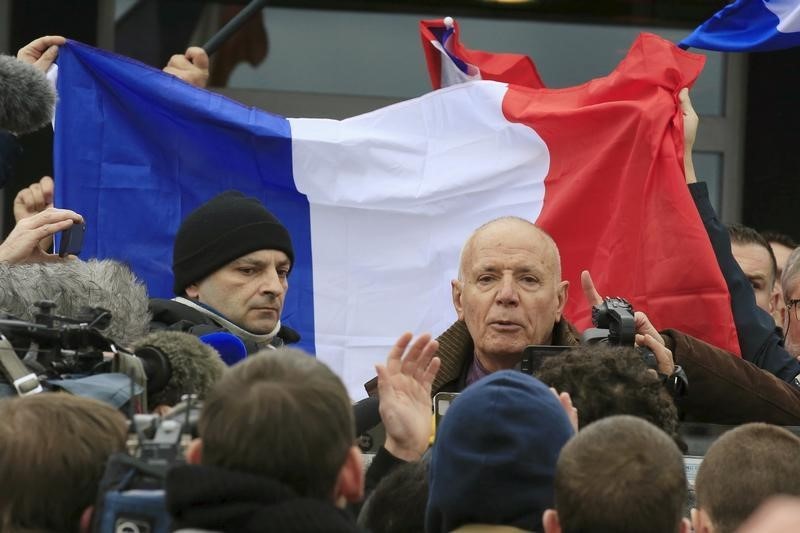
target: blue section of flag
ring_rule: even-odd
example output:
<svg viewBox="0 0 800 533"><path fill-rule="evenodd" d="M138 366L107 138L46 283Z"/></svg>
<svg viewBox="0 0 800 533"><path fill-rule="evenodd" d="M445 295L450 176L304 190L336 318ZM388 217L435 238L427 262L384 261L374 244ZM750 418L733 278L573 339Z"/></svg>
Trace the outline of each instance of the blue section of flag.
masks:
<svg viewBox="0 0 800 533"><path fill-rule="evenodd" d="M690 35L678 44L681 48L693 48L722 51L742 52L780 50L800 45L800 32L782 32L778 30L780 18L764 4L770 0L737 0L715 14L700 26ZM780 2L784 7L791 3L784 0Z"/></svg>
<svg viewBox="0 0 800 533"><path fill-rule="evenodd" d="M58 100L55 138L56 206L75 210L85 216L87 228L81 257L114 258L126 262L145 281L152 297L172 297L172 247L180 221L197 206L224 190L234 189L260 199L287 227L293 239L295 258L282 320L302 334L301 347L314 353L314 319L310 216L307 198L296 190L292 173L291 130L287 119L250 108L219 95L193 87L172 76L138 62L70 41L59 50Z"/></svg>
<svg viewBox="0 0 800 533"><path fill-rule="evenodd" d="M431 28L431 31L442 46L445 52L457 67L460 70L466 74L468 74L468 67L467 63L453 53L451 39L454 39L455 29L454 27L447 27L443 28Z"/></svg>

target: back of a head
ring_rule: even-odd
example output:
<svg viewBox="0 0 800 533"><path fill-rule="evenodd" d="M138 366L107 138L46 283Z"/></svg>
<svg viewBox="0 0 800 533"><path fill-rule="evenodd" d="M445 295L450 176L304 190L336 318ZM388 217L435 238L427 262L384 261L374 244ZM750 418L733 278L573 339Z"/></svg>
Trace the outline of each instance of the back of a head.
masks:
<svg viewBox="0 0 800 533"><path fill-rule="evenodd" d="M276 350L265 350L246 359L228 370L205 400L198 427L203 444L202 464L263 476L285 484L300 495L328 500L332 498L337 475L354 443L355 432L351 404L345 388L341 381L327 366L299 350L283 348Z"/></svg>
<svg viewBox="0 0 800 533"><path fill-rule="evenodd" d="M639 353L634 348L609 346L605 344L581 345L558 356L545 359L537 373L537 377L560 392L569 392L574 405L578 408L579 422L581 428L593 422L612 415L630 415L642 418L654 424L671 436L676 442L680 441L678 434L678 414L674 403L654 373L649 372Z"/></svg>
<svg viewBox="0 0 800 533"><path fill-rule="evenodd" d="M770 244L774 243L785 247L791 250L798 247L797 241L790 235L780 232L768 230L760 232L761 236Z"/></svg>
<svg viewBox="0 0 800 533"><path fill-rule="evenodd" d="M10 265L0 262L0 310L24 320L33 320L36 309L33 304L42 300L50 300L56 304L55 314L73 318L85 307L101 307L111 312L112 321L103 333L123 346L127 346L147 333L150 320L147 291L144 285L126 265L111 260L72 261Z"/></svg>
<svg viewBox="0 0 800 533"><path fill-rule="evenodd" d="M594 423L582 429L563 449L558 461L555 486L556 508L563 533L624 533L629 532L676 533L680 527L687 489L681 452L667 434L650 423L632 416L613 416Z"/></svg>
<svg viewBox="0 0 800 533"><path fill-rule="evenodd" d="M124 451L127 437L127 423L121 414L106 404L86 398L60 393L45 393L37 395L0 400L0 505L0 531L27 530L40 530L77 533L82 512L94 502L107 459L112 453Z"/></svg>
<svg viewBox="0 0 800 533"><path fill-rule="evenodd" d="M466 388L452 404L438 429L430 464L429 480L430 484L428 505L426 513L426 529L429 533L450 531L465 524L488 524L513 526L528 530L540 530L542 512L553 504L553 484L558 453L574 432L567 416L555 395L539 380L519 372L507 370L495 372Z"/></svg>
<svg viewBox="0 0 800 533"><path fill-rule="evenodd" d="M381 480L365 504L358 518L359 525L373 533L394 533L419 532L424 531L425 512L428 496L428 464L424 461L402 464Z"/></svg>
<svg viewBox="0 0 800 533"><path fill-rule="evenodd" d="M709 449L700 466L695 484L698 508L708 513L716 533L723 533L735 531L757 507L771 496L782 494L800 496L800 438L780 427L759 423L753 423L741 426L723 434Z"/></svg>

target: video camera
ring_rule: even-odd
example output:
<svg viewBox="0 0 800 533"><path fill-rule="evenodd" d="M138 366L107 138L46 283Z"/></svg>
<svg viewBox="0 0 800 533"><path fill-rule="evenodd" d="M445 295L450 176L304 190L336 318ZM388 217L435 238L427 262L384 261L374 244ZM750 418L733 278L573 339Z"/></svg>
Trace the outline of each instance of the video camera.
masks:
<svg viewBox="0 0 800 533"><path fill-rule="evenodd" d="M152 393L164 389L171 376L170 362L163 353L148 347L138 350L132 354L121 348L102 332L111 324L112 314L102 307L83 308L73 317L58 316L54 311L56 306L53 302L45 300L36 302L33 322L25 321L7 314L0 314L0 371L19 396L43 391L42 384L52 380L70 379L114 372L115 358L127 357L129 361L141 366L141 373L146 376L147 392Z"/></svg>
<svg viewBox="0 0 800 533"><path fill-rule="evenodd" d="M581 336L581 344L587 344L606 343L613 346L634 346L636 331L634 312L633 308L629 302L623 298L606 298L599 304L592 307L592 321L595 327L587 329ZM570 347L564 346L530 345L525 348L522 359L518 367L520 371L529 374L535 373L541 365L545 358L559 355ZM635 348L641 355L643 360L648 368L657 370L657 361L654 353L648 347L636 346Z"/></svg>
<svg viewBox="0 0 800 533"><path fill-rule="evenodd" d="M0 315L0 334L11 346L16 354L32 369L49 377L59 377L64 374L92 374L106 370L98 365L104 365L103 352L115 352L116 348L113 342L102 335L101 330L107 327L112 317L108 311L100 307L83 309L79 316L72 318L63 317L54 314L55 303L48 301L40 301L36 303L35 322L27 322L6 314Z"/></svg>
<svg viewBox="0 0 800 533"><path fill-rule="evenodd" d="M582 344L606 343L613 346L633 346L635 341L636 327L633 307L626 299L618 297L612 298L607 297L601 304L592 307L592 322L597 327L587 329L582 335L581 340ZM634 347L640 354L648 369L657 370L658 364L654 352L648 348L643 346Z"/></svg>

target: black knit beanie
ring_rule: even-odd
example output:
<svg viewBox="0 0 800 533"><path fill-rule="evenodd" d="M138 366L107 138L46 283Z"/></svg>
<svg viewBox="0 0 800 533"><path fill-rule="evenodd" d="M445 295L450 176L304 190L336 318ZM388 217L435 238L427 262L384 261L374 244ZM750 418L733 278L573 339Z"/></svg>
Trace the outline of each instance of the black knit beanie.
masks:
<svg viewBox="0 0 800 533"><path fill-rule="evenodd" d="M294 265L294 254L288 230L255 197L247 197L236 191L225 191L196 209L185 218L178 231L175 242L173 256L174 291L176 295L183 295L187 286L203 279L228 263L251 252L264 249L283 251Z"/></svg>

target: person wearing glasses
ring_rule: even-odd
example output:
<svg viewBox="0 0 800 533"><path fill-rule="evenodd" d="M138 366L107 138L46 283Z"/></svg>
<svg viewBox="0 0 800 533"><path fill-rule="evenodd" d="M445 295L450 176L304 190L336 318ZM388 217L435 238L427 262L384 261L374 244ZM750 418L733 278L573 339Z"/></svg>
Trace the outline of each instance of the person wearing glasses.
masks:
<svg viewBox="0 0 800 533"><path fill-rule="evenodd" d="M786 309L784 316L784 340L786 348L800 362L800 248L796 248L792 252L786 262L780 281Z"/></svg>
<svg viewBox="0 0 800 533"><path fill-rule="evenodd" d="M742 357L762 369L795 386L800 388L800 363L797 358L800 353L800 327L795 326L796 336L791 339L787 338L784 347L784 336L769 311L759 306L753 286L732 253L731 240L728 228L720 222L709 200L706 184L697 181L692 160L691 153L699 121L686 92L680 95L684 115L685 145L684 161L686 182L709 237L717 260L730 293L733 318L736 328ZM793 353L789 348L793 343L799 349ZM786 316L791 316L797 310L795 305ZM800 281L800 265L794 271ZM784 288L784 296L788 297L791 293ZM800 298L800 282L796 293ZM787 267L784 271L784 278L789 272Z"/></svg>

